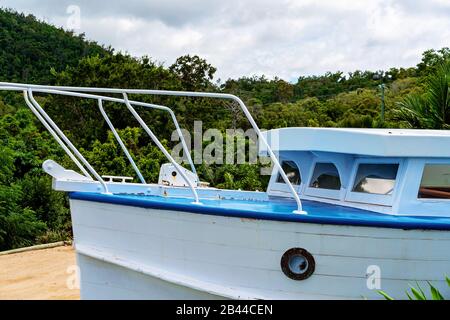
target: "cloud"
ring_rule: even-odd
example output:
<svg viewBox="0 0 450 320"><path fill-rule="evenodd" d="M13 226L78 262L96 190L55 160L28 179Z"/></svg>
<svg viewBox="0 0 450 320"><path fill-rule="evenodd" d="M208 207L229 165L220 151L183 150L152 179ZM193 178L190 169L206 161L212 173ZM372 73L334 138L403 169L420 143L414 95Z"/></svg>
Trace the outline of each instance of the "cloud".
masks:
<svg viewBox="0 0 450 320"><path fill-rule="evenodd" d="M79 5L81 14L81 31L89 38L136 56L147 55L168 65L184 54L198 54L218 68L217 77L222 78L256 75L278 76L294 82L300 75L320 74L328 71L352 71L358 69L378 70L393 67L407 67L417 64L423 51L432 48L441 48L450 44L450 3L446 0L363 0L359 1L349 0L283 0L279 1L257 0L238 1L196 0L109 1L65 0L0 0L0 5L33 14L58 26L67 26L68 17L67 6Z"/></svg>

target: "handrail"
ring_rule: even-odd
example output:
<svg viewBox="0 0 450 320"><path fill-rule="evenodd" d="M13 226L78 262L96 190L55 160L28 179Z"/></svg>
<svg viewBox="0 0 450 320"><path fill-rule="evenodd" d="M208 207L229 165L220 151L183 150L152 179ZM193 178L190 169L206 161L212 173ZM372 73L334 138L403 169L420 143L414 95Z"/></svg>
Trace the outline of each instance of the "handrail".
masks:
<svg viewBox="0 0 450 320"><path fill-rule="evenodd" d="M35 91L43 93L56 94L101 100L105 100L115 102L125 103L130 111L147 133L171 163L174 165L175 169L182 177L186 182L191 190L195 199L194 204L201 204L198 194L194 186L183 171L183 169L171 156L153 133L148 127L143 120L137 113L131 105L131 103L125 95L123 99L77 92L55 90L51 89L34 89ZM101 177L90 165L57 126L39 105L35 106L42 111L43 115L54 129L87 167L99 182L101 182L105 189L105 193L109 193L105 182ZM17 90L17 87L13 86L6 86L11 90ZM136 102L135 105L150 105L144 103ZM33 99L31 99L33 103L38 103ZM3 89L1 83L0 85L0 89ZM167 108L163 106L159 106L157 107ZM30 92L32 89L28 89Z"/></svg>
<svg viewBox="0 0 450 320"><path fill-rule="evenodd" d="M173 111L169 107L155 104L141 102L137 101L129 100L130 104L133 105L139 106L167 111L170 115L174 124L181 141L183 150L185 154L190 165L192 171L197 177L198 179L198 175L187 145L177 119Z"/></svg>
<svg viewBox="0 0 450 320"><path fill-rule="evenodd" d="M186 156L192 171L196 175L198 180L198 175L194 164L187 145L183 134L180 127L177 119L173 111L169 107L155 104L140 102L138 101L128 100L131 105L139 106L161 110L165 111L169 113L171 117L181 141L183 150ZM120 102L125 104L125 99L114 99L113 103L114 102ZM106 100L105 97L101 100Z"/></svg>
<svg viewBox="0 0 450 320"><path fill-rule="evenodd" d="M188 161L190 165L192 172L197 176L197 172L188 148L180 127L177 119L172 109L166 106L159 105L150 103L146 103L138 101L128 100L133 105L162 110L168 112L171 117L181 141L183 150L186 155ZM61 91L76 93L79 92L103 92L103 89L95 90L95 88L88 88L94 90L67 90L63 88L68 88L70 87L52 86L47 86L33 85L14 83L15 84L0 82L0 87L4 86L7 87L31 87L35 89L35 91L46 93L61 94ZM120 99L111 97L102 97L102 100L121 103L125 103L124 99ZM122 91L118 90L113 93L120 93L128 91L126 90ZM70 94L68 95L74 96L81 97L78 95ZM52 91L43 90L41 89L49 89ZM75 89L77 87L71 87ZM90 98L94 98L92 95Z"/></svg>
<svg viewBox="0 0 450 320"><path fill-rule="evenodd" d="M53 90L53 93L57 93L57 90L67 92L70 96L80 92L113 93L125 95L130 94L158 95L169 96L197 97L212 98L219 98L232 100L238 103L253 128L257 134L260 140L266 147L270 157L282 178L289 188L297 204L297 210L294 210L294 213L307 214L302 209L302 203L297 193L280 164L276 156L267 142L249 111L241 99L235 95L222 93L196 92L173 91L155 90L127 89L97 88L80 87L54 86L53 87L36 85L4 83L0 82L0 86L12 87L31 88L39 92L48 93ZM178 164L174 166L178 169ZM52 90L48 90L47 88L52 88Z"/></svg>
<svg viewBox="0 0 450 320"><path fill-rule="evenodd" d="M109 194L108 188L106 184L99 174L95 171L89 163L82 155L65 135L47 114L33 97L33 92L30 87L27 92L31 102L34 106L49 124L53 129L61 138L73 152L101 184L104 190L104 193Z"/></svg>
<svg viewBox="0 0 450 320"><path fill-rule="evenodd" d="M92 178L86 170L81 164L78 160L59 137L56 133L40 114L30 101L28 97L28 91L24 90L23 93L25 102L32 112L50 133L57 142L69 156L71 159L83 173L86 177L92 179Z"/></svg>
<svg viewBox="0 0 450 320"><path fill-rule="evenodd" d="M105 101L115 102L120 103L125 103L125 100L117 98L105 96L93 95L82 95L78 92L69 91L65 90L53 90L57 87L49 86L42 86L19 84L12 84L8 83L0 82L0 88L3 90L21 90L18 88L30 86L35 87L40 89L34 89L34 91L44 93L64 95L72 96L77 97L82 97L94 99L101 99ZM191 168L192 172L196 175L198 180L198 175L183 134L179 125L179 123L173 111L169 107L165 106L137 101L129 100L129 102L133 105L156 109L165 111L169 113L171 117L181 141L183 150L186 156ZM43 89L45 88L52 88L50 89ZM94 90L89 92L95 92Z"/></svg>
<svg viewBox="0 0 450 320"><path fill-rule="evenodd" d="M177 163L167 151L158 139L149 128L144 121L135 110L129 102L127 94L123 93L124 100L126 105L133 116L137 119L140 124L158 147L163 153L166 157L175 167L177 171L183 178L189 186L193 194L195 199L194 204L200 204L198 193L192 183L189 179L184 172L182 167Z"/></svg>
<svg viewBox="0 0 450 320"><path fill-rule="evenodd" d="M120 137L111 121L110 120L105 111L102 104L102 99L98 99L98 101L99 109L104 119L108 125L114 136L125 154L132 166L141 182L146 185L146 182L140 171L137 166Z"/></svg>

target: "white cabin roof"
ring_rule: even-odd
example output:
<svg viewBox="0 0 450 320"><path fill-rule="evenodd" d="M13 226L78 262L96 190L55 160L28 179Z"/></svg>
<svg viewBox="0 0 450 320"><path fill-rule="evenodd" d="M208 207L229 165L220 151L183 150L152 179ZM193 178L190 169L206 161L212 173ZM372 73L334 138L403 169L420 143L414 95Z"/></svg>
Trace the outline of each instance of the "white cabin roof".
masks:
<svg viewBox="0 0 450 320"><path fill-rule="evenodd" d="M291 127L287 128L276 129L264 132L263 134L274 151L316 151L386 157L435 157L450 158L450 130L429 130L407 129L367 129L345 128L313 128ZM266 154L266 147L260 143L260 154Z"/></svg>

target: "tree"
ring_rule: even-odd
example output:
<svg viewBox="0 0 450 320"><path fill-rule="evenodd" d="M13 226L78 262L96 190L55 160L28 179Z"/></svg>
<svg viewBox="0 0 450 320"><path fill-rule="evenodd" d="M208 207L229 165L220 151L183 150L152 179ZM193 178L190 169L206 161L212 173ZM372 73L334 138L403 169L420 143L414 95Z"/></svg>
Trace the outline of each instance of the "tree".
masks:
<svg viewBox="0 0 450 320"><path fill-rule="evenodd" d="M450 58L450 48L445 47L438 50L430 49L432 50L427 50L422 54L422 58L421 62L417 66L417 72L422 76L426 76L431 73L435 72L442 65L446 63Z"/></svg>
<svg viewBox="0 0 450 320"><path fill-rule="evenodd" d="M396 117L404 123L407 127L427 129L450 129L450 60L436 66L436 72L426 78L426 91L423 95L417 94L409 94L403 101L399 102L399 108L396 112Z"/></svg>
<svg viewBox="0 0 450 320"><path fill-rule="evenodd" d="M276 86L276 100L284 103L290 102L293 99L294 95L294 86L291 84L281 79L275 78Z"/></svg>
<svg viewBox="0 0 450 320"><path fill-rule="evenodd" d="M184 89L189 91L204 90L211 86L211 82L217 69L210 64L205 60L196 55L192 56L188 55L185 55L178 58L169 68L169 70L175 73L180 79L182 83Z"/></svg>

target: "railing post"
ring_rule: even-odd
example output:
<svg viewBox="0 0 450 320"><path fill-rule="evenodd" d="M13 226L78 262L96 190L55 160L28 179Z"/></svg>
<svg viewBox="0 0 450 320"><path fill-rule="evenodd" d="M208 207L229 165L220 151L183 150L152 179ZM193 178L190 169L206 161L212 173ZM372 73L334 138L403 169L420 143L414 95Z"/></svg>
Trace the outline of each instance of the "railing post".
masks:
<svg viewBox="0 0 450 320"><path fill-rule="evenodd" d="M31 103L28 97L28 93L25 89L23 92L25 102L32 112L50 133L57 142L71 159L83 173L86 177L92 179L92 178L86 170L81 164L78 160L73 154L61 140L59 137L51 127L45 120Z"/></svg>
<svg viewBox="0 0 450 320"><path fill-rule="evenodd" d="M132 114L157 146L163 153L166 157L174 166L177 171L183 178L189 186L193 194L195 199L194 204L201 204L199 200L198 194L191 182L183 171L183 169L172 157L169 153L164 147L139 115L132 106L129 101L127 95L124 91L123 94L124 100L127 107Z"/></svg>
<svg viewBox="0 0 450 320"><path fill-rule="evenodd" d="M140 106L162 110L167 111L170 115L173 121L181 141L183 150L185 153L187 157L189 163L191 167L192 171L197 177L198 179L198 175L189 150L176 117L174 113L169 107L165 106L147 103L142 102L130 101L129 101L131 105Z"/></svg>
<svg viewBox="0 0 450 320"><path fill-rule="evenodd" d="M81 154L53 121L36 101L33 96L32 89L28 88L28 93L30 100L34 106L53 129L61 138L78 158L79 158L87 168L101 184L104 190L104 193L109 194L108 188L106 184L99 174L95 171L89 163Z"/></svg>
<svg viewBox="0 0 450 320"><path fill-rule="evenodd" d="M175 125L176 129L181 141L182 145L182 147L190 164L192 171L197 177L199 180L198 175L196 169L193 162L192 158L190 154L189 149L185 141L184 137L182 133L175 115L171 109L167 109L170 114L172 118Z"/></svg>
<svg viewBox="0 0 450 320"><path fill-rule="evenodd" d="M303 210L301 201L296 191L289 180L278 160L276 156L270 147L267 141L262 134L259 128L250 113L241 99L235 96L230 95L232 99L238 103L249 121L256 132L259 138L267 148L269 155L275 166L285 182L288 186L297 204L297 209L292 212L299 214L308 214Z"/></svg>
<svg viewBox="0 0 450 320"><path fill-rule="evenodd" d="M102 104L102 99L98 99L98 105L101 113L120 146L131 164L133 168L140 180L143 184L146 184L146 182L140 171L134 161L120 137L105 111Z"/></svg>

